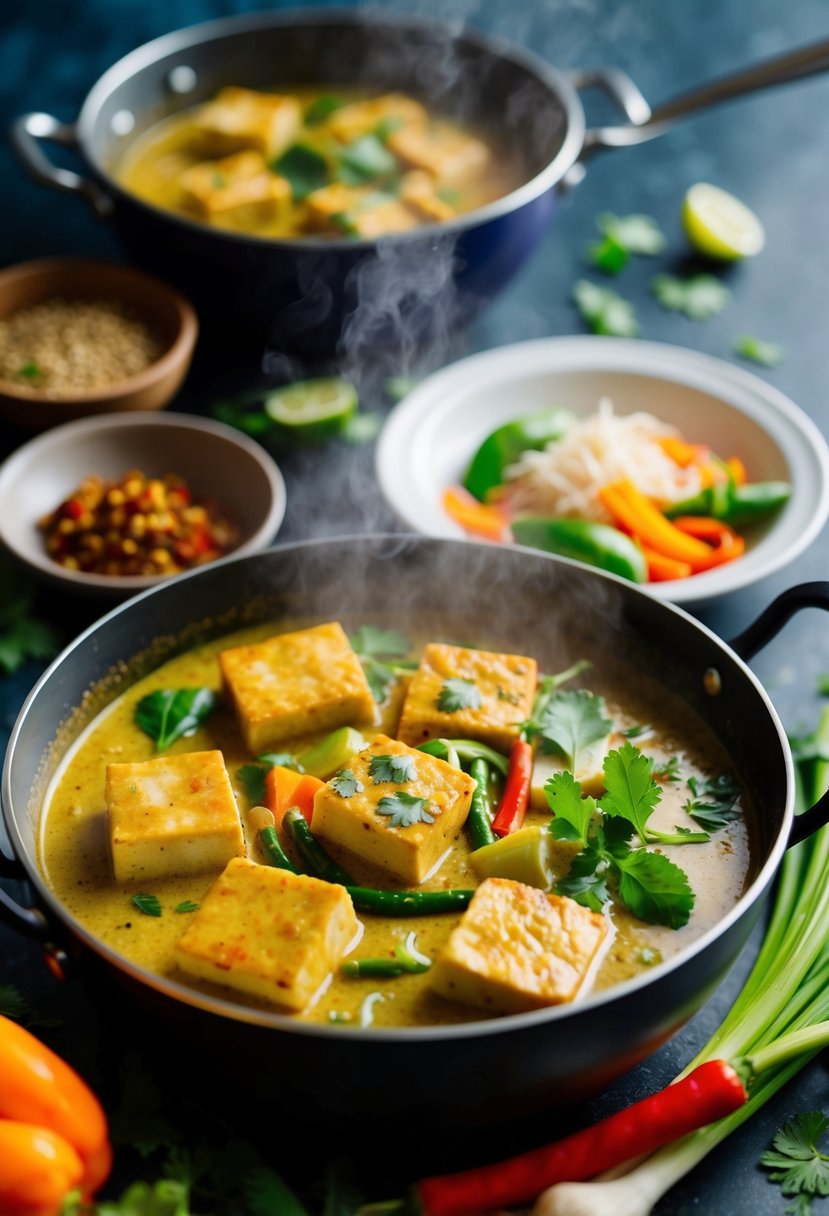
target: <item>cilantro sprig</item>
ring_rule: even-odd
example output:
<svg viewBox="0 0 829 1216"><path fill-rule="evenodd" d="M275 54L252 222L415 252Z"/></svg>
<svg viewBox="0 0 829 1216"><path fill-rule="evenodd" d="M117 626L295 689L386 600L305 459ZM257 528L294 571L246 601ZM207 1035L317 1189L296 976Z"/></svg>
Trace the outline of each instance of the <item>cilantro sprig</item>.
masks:
<svg viewBox="0 0 829 1216"><path fill-rule="evenodd" d="M687 828L679 828L673 833L662 832L648 826L648 820L661 799L662 793L660 785L653 779L653 760L628 741L620 748L609 752L604 762L606 792L600 800L599 807L605 815L622 818L633 824L637 834L643 843L675 844L704 843L710 838L707 831L695 832Z"/></svg>
<svg viewBox="0 0 829 1216"><path fill-rule="evenodd" d="M421 822L428 824L434 823L434 816L428 809L430 805L428 799L410 794L404 791L383 797L379 802L376 808L376 813L389 819L389 827L407 828Z"/></svg>
<svg viewBox="0 0 829 1216"><path fill-rule="evenodd" d="M416 778L416 768L413 758L407 755L392 755L385 754L373 756L369 763L369 775L375 784L390 783L400 784L412 781Z"/></svg>
<svg viewBox="0 0 829 1216"><path fill-rule="evenodd" d="M728 771L716 777L688 777L687 784L693 797L685 802L684 808L689 816L707 832L717 831L740 817L740 811L736 804L740 795L740 788L734 776Z"/></svg>
<svg viewBox="0 0 829 1216"><path fill-rule="evenodd" d="M829 1155L818 1147L829 1126L829 1120L821 1111L807 1111L787 1121L773 1138L773 1147L762 1154L759 1162L770 1170L770 1181L778 1183L784 1196L796 1196L796 1201L785 1210L801 1216L808 1216L812 1209L811 1197L815 1195L829 1195Z"/></svg>
<svg viewBox="0 0 829 1216"><path fill-rule="evenodd" d="M654 277L651 284L653 293L662 307L669 311L681 312L691 320L700 321L706 320L722 311L731 301L731 292L719 278L709 274L697 274L684 279L667 274L661 274Z"/></svg>
<svg viewBox="0 0 829 1216"><path fill-rule="evenodd" d="M583 278L577 281L573 288L572 296L582 318L594 334L623 337L636 337L639 332L639 326L634 309L631 303L609 287L604 287Z"/></svg>
<svg viewBox="0 0 829 1216"><path fill-rule="evenodd" d="M612 723L605 715L605 707L603 698L584 689L553 691L536 701L531 719L521 724L522 733L529 741L538 738L543 751L559 753L569 768L575 773L581 755L589 746L610 734Z"/></svg>
<svg viewBox="0 0 829 1216"><path fill-rule="evenodd" d="M443 682L437 700L437 707L441 712L452 713L467 709L479 709L483 702L482 694L474 681L458 677L450 677Z"/></svg>
<svg viewBox="0 0 829 1216"><path fill-rule="evenodd" d="M330 784L332 788L340 797L349 798L364 791L364 785L349 769L342 769L331 778Z"/></svg>
<svg viewBox="0 0 829 1216"><path fill-rule="evenodd" d="M407 674L418 665L415 661L405 659L411 648L408 639L396 630L379 628L372 625L362 625L348 639L362 665L373 696L377 702L382 704L387 698L391 687L401 675Z"/></svg>
<svg viewBox="0 0 829 1216"><path fill-rule="evenodd" d="M596 222L603 238L588 245L587 256L590 263L608 274L617 274L626 266L632 254L654 256L665 250L666 238L653 218L643 214L633 214L622 218L607 212L600 214Z"/></svg>

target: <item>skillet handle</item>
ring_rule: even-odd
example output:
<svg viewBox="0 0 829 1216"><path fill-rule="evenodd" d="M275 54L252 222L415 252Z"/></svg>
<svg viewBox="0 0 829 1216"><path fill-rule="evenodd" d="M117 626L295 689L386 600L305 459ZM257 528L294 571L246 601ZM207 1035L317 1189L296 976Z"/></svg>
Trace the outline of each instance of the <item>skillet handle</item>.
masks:
<svg viewBox="0 0 829 1216"><path fill-rule="evenodd" d="M99 219L106 219L112 214L113 206L111 198L94 181L68 169L56 166L49 160L40 147L40 141L49 140L63 146L74 147L76 143L76 134L74 125L62 123L51 115L39 111L22 115L15 120L10 129L10 141L18 157L29 174L38 183L61 192L85 198Z"/></svg>
<svg viewBox="0 0 829 1216"><path fill-rule="evenodd" d="M805 608L819 608L829 612L829 582L821 581L802 584L788 590L775 599L746 630L728 643L737 654L747 660L771 641L795 614ZM829 822L829 791L809 809L796 817L789 839L789 846L799 843Z"/></svg>

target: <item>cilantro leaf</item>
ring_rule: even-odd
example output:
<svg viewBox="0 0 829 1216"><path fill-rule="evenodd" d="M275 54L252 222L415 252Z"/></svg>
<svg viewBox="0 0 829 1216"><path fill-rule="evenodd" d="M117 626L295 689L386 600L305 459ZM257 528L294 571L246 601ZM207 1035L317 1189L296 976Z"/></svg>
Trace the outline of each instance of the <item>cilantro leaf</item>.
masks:
<svg viewBox="0 0 829 1216"><path fill-rule="evenodd" d="M633 214L623 217L619 217L607 211L599 216L597 222L600 231L611 236L631 253L649 256L657 255L665 249L666 238L656 222L651 216L644 214Z"/></svg>
<svg viewBox="0 0 829 1216"><path fill-rule="evenodd" d="M415 780L416 770L413 759L407 755L377 755L372 757L369 763L369 773L375 784L391 782L399 784Z"/></svg>
<svg viewBox="0 0 829 1216"><path fill-rule="evenodd" d="M535 725L528 730L528 736L540 735L545 752L552 750L561 754L569 768L576 772L580 752L609 733L612 723L604 714L604 703L601 697L583 689L554 692L544 706Z"/></svg>
<svg viewBox="0 0 829 1216"><path fill-rule="evenodd" d="M695 897L684 871L662 854L646 849L634 849L625 854L617 853L613 859L615 869L618 873L618 892L621 902L638 918L649 923L661 924L676 929L687 923L694 905Z"/></svg>
<svg viewBox="0 0 829 1216"><path fill-rule="evenodd" d="M556 883L554 890L556 894L568 897L595 912L600 912L611 899L607 885L606 866L601 866L601 856L593 847L584 850L575 858L567 875Z"/></svg>
<svg viewBox="0 0 829 1216"><path fill-rule="evenodd" d="M818 1148L819 1143L829 1127L829 1120L819 1111L808 1111L800 1114L785 1123L773 1138L773 1148L764 1152L760 1158L760 1163L771 1170L770 1181L779 1182L783 1195L829 1195L829 1156Z"/></svg>
<svg viewBox="0 0 829 1216"><path fill-rule="evenodd" d="M714 832L740 817L740 811L736 804L741 792L739 785L731 772L725 772L716 778L689 776L687 783L694 797L684 803L684 809L691 818L707 831Z"/></svg>
<svg viewBox="0 0 829 1216"><path fill-rule="evenodd" d="M365 787L363 783L357 779L350 770L344 769L334 775L330 782L331 786L337 794L344 798L349 798L358 793L362 793Z"/></svg>
<svg viewBox="0 0 829 1216"><path fill-rule="evenodd" d="M570 772L562 772L554 775L545 782L544 789L548 804L554 816L549 825L549 830L554 839L579 842L586 846L591 822L596 810L596 802L593 797L581 797L581 787Z"/></svg>
<svg viewBox="0 0 829 1216"><path fill-rule="evenodd" d="M639 328L633 307L630 302L608 287L603 287L586 280L578 280L574 286L572 296L581 316L593 333L603 335L626 337L638 336Z"/></svg>
<svg viewBox="0 0 829 1216"><path fill-rule="evenodd" d="M676 755L672 755L664 764L653 767L653 775L655 779L664 783L674 783L680 780L679 759Z"/></svg>
<svg viewBox="0 0 829 1216"><path fill-rule="evenodd" d="M201 723L213 710L217 703L216 693L207 688L184 688L175 690L157 690L142 698L135 707L134 720L141 729L156 741L156 751L163 751L178 739L192 735Z"/></svg>
<svg viewBox="0 0 829 1216"><path fill-rule="evenodd" d="M684 280L667 274L659 274L652 281L652 290L663 309L681 312L690 319L699 321L706 320L722 311L731 300L731 292L717 277L706 274L694 275Z"/></svg>
<svg viewBox="0 0 829 1216"><path fill-rule="evenodd" d="M132 897L131 902L143 913L148 916L159 917L163 914L160 902L157 895L141 892Z"/></svg>
<svg viewBox="0 0 829 1216"><path fill-rule="evenodd" d="M734 352L743 358L769 368L776 366L782 362L785 356L784 350L781 345L759 339L749 335L739 335L734 342Z"/></svg>
<svg viewBox="0 0 829 1216"><path fill-rule="evenodd" d="M437 700L437 707L442 712L451 713L466 709L478 709L482 704L482 697L480 691L472 680L456 677L450 677L444 681Z"/></svg>
<svg viewBox="0 0 829 1216"><path fill-rule="evenodd" d="M311 148L301 144L293 144L271 166L276 173L287 180L290 186L294 202L301 202L311 193L327 185L330 177L328 163L320 153Z"/></svg>
<svg viewBox="0 0 829 1216"><path fill-rule="evenodd" d="M434 815L428 812L429 802L426 798L419 797L402 791L393 795L383 797L377 805L376 812L383 816L389 817L389 826L405 828L421 822L429 824L434 823Z"/></svg>
<svg viewBox="0 0 829 1216"><path fill-rule="evenodd" d="M605 273L615 275L621 272L630 260L630 251L612 234L608 233L599 241L594 241L589 243L586 251L588 260L591 264Z"/></svg>
<svg viewBox="0 0 829 1216"><path fill-rule="evenodd" d="M652 778L653 761L628 740L619 748L608 753L603 763L606 791L598 804L605 815L624 818L631 822L643 842L648 840L647 821L661 797L660 787Z"/></svg>
<svg viewBox="0 0 829 1216"><path fill-rule="evenodd" d="M174 911L179 914L188 914L199 910L200 904L191 900L184 900L175 907Z"/></svg>
<svg viewBox="0 0 829 1216"><path fill-rule="evenodd" d="M812 1216L813 1209L812 1200L812 1196L800 1191L784 1209L784 1216Z"/></svg>

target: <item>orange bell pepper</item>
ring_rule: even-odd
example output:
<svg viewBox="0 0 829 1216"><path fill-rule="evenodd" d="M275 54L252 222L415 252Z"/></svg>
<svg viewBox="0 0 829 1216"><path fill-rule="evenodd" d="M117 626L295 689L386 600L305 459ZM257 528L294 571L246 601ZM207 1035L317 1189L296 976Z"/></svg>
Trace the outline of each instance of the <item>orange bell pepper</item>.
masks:
<svg viewBox="0 0 829 1216"><path fill-rule="evenodd" d="M325 783L312 775L299 773L292 769L281 766L274 766L267 774L265 780L265 804L273 813L276 828L280 828L286 811L290 807L297 807L310 826L312 820L314 799L317 792Z"/></svg>
<svg viewBox="0 0 829 1216"><path fill-rule="evenodd" d="M705 465L710 459L710 449L705 444L691 443L678 437L664 436L659 441L659 445L665 454L681 468L686 468L696 465Z"/></svg>
<svg viewBox="0 0 829 1216"><path fill-rule="evenodd" d="M665 556L644 546L643 551L647 564L649 582L663 582L688 577L693 573L689 563Z"/></svg>
<svg viewBox="0 0 829 1216"><path fill-rule="evenodd" d="M670 521L626 478L607 485L598 492L601 501L616 522L628 529L643 546L672 559L689 563L693 572L706 567L711 551L705 543L684 533Z"/></svg>
<svg viewBox="0 0 829 1216"><path fill-rule="evenodd" d="M483 504L461 487L449 487L443 492L443 506L448 515L467 532L498 542L505 540L507 535L507 523L502 510L494 506Z"/></svg>
<svg viewBox="0 0 829 1216"><path fill-rule="evenodd" d="M5 1216L58 1216L67 1195L80 1185L84 1174L84 1165L77 1151L59 1134L47 1128L29 1123L0 1119L0 1212Z"/></svg>
<svg viewBox="0 0 829 1216"><path fill-rule="evenodd" d="M108 1178L112 1162L106 1117L98 1100L86 1084L70 1066L25 1029L10 1019L0 1016L0 1119L42 1128L57 1135L78 1155L82 1166L78 1182L85 1196L91 1195ZM0 1150L0 1179L6 1166L6 1158ZM66 1163L67 1157L65 1153L61 1159Z"/></svg>
<svg viewBox="0 0 829 1216"><path fill-rule="evenodd" d="M681 516L674 519L673 523L678 530L691 537L709 542L709 556L706 564L697 569L702 571L735 559L745 552L745 539L721 520L705 516Z"/></svg>

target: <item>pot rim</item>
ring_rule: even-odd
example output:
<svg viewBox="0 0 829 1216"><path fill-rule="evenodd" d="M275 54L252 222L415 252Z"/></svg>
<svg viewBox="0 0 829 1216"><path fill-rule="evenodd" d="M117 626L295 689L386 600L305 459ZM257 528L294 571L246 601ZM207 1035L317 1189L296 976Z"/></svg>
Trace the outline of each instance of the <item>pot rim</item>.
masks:
<svg viewBox="0 0 829 1216"><path fill-rule="evenodd" d="M296 8L275 12L264 11L211 20L172 31L139 46L112 64L98 79L84 99L75 127L78 146L101 185L120 200L186 231L238 245L272 248L297 253L307 250L364 252L387 240L402 244L457 235L521 209L557 185L583 151L586 127L585 113L576 89L564 73L550 65L538 55L499 36L475 29L453 30L448 24L375 9ZM455 218L408 231L371 239L305 237L283 240L215 228L154 205L123 188L91 149L91 139L99 112L111 93L128 79L164 56L179 53L228 35L296 25L300 23L318 25L344 23L356 26L373 24L444 34L449 40L466 42L500 59L511 61L538 79L562 106L565 131L560 149L538 174L506 195Z"/></svg>
<svg viewBox="0 0 829 1216"><path fill-rule="evenodd" d="M385 544L415 543L418 547L475 546L485 555L493 552L487 543L427 537L408 533L356 533L277 545L265 553L231 556L186 573L134 596L92 623L56 657L30 691L13 726L3 767L0 808L11 847L37 894L63 928L67 928L91 950L122 973L163 996L226 1019L312 1037L336 1035L344 1038L408 1044L482 1037L564 1023L578 1014L635 997L641 990L685 966L712 944L764 897L779 868L794 820L794 772L791 752L785 730L764 687L745 662L712 630L677 605L655 599L635 585L620 577L553 554L524 552L523 557L573 568L590 579L609 580L634 598L644 596L661 616L679 618L707 638L748 679L765 708L778 735L786 773L787 794L777 833L765 860L736 904L712 927L673 957L632 978L568 1004L463 1023L417 1027L356 1027L299 1021L288 1015L245 1006L193 989L140 967L96 937L58 901L23 842L12 807L11 774L16 749L32 705L69 656L95 634L126 613L138 611L147 598L179 593L178 586L234 569L238 564L255 562L273 554L333 545L368 544L379 547Z"/></svg>

